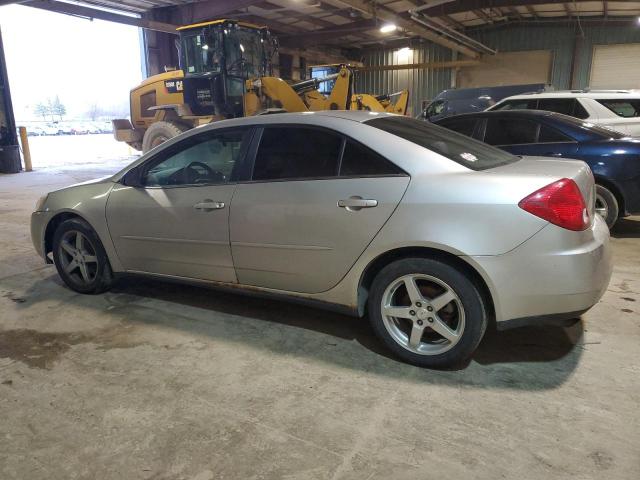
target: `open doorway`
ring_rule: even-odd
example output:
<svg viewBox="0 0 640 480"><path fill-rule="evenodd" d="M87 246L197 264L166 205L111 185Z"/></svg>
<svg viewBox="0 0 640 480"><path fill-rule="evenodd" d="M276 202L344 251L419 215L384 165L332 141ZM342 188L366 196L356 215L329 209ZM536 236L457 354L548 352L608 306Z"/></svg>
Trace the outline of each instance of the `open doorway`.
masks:
<svg viewBox="0 0 640 480"><path fill-rule="evenodd" d="M141 81L142 77L139 28L97 20L89 20L18 5L0 7L0 26L3 32L5 54L16 124L27 128L34 169L49 168L61 166L113 163L115 169L133 159L139 153L113 138L110 119L129 117L129 90Z"/></svg>

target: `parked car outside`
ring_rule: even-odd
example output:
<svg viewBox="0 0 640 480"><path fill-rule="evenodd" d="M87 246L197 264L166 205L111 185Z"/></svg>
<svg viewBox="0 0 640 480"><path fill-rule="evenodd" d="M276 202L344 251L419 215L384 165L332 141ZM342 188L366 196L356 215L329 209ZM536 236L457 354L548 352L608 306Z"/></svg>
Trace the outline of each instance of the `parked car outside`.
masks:
<svg viewBox="0 0 640 480"><path fill-rule="evenodd" d="M66 123L58 123L57 126L58 130L58 134L66 135L70 135L74 133L73 128L72 126Z"/></svg>
<svg viewBox="0 0 640 480"><path fill-rule="evenodd" d="M46 135L57 135L59 134L59 130L57 126L53 125L45 125L41 127Z"/></svg>
<svg viewBox="0 0 640 480"><path fill-rule="evenodd" d="M547 86L544 84L526 84L522 85L513 85L489 87L468 88L456 89L448 89L443 91L435 97L431 103L421 112L418 118L430 121L436 121L451 116L459 114L483 111L503 98L527 92L534 92L544 90Z"/></svg>
<svg viewBox="0 0 640 480"><path fill-rule="evenodd" d="M45 135L45 132L42 127L35 125L27 127L27 136L40 136Z"/></svg>
<svg viewBox="0 0 640 480"><path fill-rule="evenodd" d="M489 111L523 109L530 109L545 110L572 116L596 124L614 129L631 136L640 136L640 91L626 90L586 90L582 91L564 91L535 93L508 97L488 109Z"/></svg>
<svg viewBox="0 0 640 480"><path fill-rule="evenodd" d="M75 135L84 135L89 133L89 129L86 125L82 124L74 124L71 128L71 133Z"/></svg>
<svg viewBox="0 0 640 480"><path fill-rule="evenodd" d="M568 116L551 112L530 110L502 111L462 115L442 120L437 124L500 148L516 155L533 155L583 160L589 165L595 177L596 187L596 212L603 216L610 229L620 217L640 213L640 139L627 137L621 133Z"/></svg>
<svg viewBox="0 0 640 480"><path fill-rule="evenodd" d="M585 162L550 159L522 159L433 124L401 116L366 111L327 111L321 112L259 116L215 122L186 132L156 147L116 175L55 191L40 199L31 220L32 239L38 253L54 264L68 287L83 293L99 293L111 287L115 274L134 273L208 284L336 309L357 316L368 314L372 327L385 344L401 358L416 365L438 367L453 365L472 355L491 321L502 327L572 320L598 302L607 286L612 270L608 228L593 210L594 180Z"/></svg>

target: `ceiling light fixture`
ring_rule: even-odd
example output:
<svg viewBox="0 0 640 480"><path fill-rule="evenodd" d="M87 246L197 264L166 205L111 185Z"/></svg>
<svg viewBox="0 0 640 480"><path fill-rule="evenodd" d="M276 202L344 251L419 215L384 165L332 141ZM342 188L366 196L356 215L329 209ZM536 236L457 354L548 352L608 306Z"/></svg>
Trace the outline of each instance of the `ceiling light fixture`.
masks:
<svg viewBox="0 0 640 480"><path fill-rule="evenodd" d="M380 32L383 33L389 33L393 32L397 30L397 26L394 24L385 24L380 28Z"/></svg>

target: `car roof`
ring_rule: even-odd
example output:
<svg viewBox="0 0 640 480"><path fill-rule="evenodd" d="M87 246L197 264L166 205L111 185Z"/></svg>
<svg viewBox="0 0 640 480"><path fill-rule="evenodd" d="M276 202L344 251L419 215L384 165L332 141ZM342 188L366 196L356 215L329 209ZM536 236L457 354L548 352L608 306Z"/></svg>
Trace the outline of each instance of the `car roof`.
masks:
<svg viewBox="0 0 640 480"><path fill-rule="evenodd" d="M516 109L512 110L500 110L465 113L447 117L433 123L445 122L449 120L465 118L475 118L489 116L506 116L538 118L545 117L552 117L561 119L561 118L567 116L565 115L550 111L529 109Z"/></svg>
<svg viewBox="0 0 640 480"><path fill-rule="evenodd" d="M605 99L614 99L618 98L623 99L640 99L640 90L591 90L589 91L564 91L542 92L533 92L510 96L502 100L503 101L516 99L545 98L582 98Z"/></svg>
<svg viewBox="0 0 640 480"><path fill-rule="evenodd" d="M310 116L320 117L324 119L331 118L346 120L362 123L377 117L396 117L400 115L384 112L377 112L350 110L326 110L328 111L306 112L288 112L264 114L246 117L242 117L217 121L199 126L196 130L222 128L242 125L295 123L308 124Z"/></svg>

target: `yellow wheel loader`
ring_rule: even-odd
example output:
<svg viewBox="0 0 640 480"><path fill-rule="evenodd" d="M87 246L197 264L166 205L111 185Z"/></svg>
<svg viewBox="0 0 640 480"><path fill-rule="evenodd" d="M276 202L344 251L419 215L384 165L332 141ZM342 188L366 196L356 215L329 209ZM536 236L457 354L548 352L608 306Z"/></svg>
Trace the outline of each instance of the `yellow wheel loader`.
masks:
<svg viewBox="0 0 640 480"><path fill-rule="evenodd" d="M350 96L349 109L354 110L362 110L394 113L406 116L409 103L409 90L402 90L398 92L389 94L374 95L363 93L354 93ZM333 74L323 78L330 80L333 75L339 72L344 68L348 68L351 73L357 73L359 69L363 68L362 64L326 64L310 66L309 71L311 77L321 72L324 75ZM313 91L305 97L305 102L309 103L313 103L316 98L322 98L323 94L317 91Z"/></svg>
<svg viewBox="0 0 640 480"><path fill-rule="evenodd" d="M351 71L345 67L324 79L312 79L291 85L279 78L273 77L271 59L277 50L277 43L267 28L232 20L217 20L178 28L180 35L179 47L180 70L169 71L149 77L130 92L130 119L113 119L115 138L145 152L180 133L196 126L223 119L255 115L263 112L280 111L294 112L349 108L352 80ZM336 80L330 95L325 96L314 91L321 82Z"/></svg>

